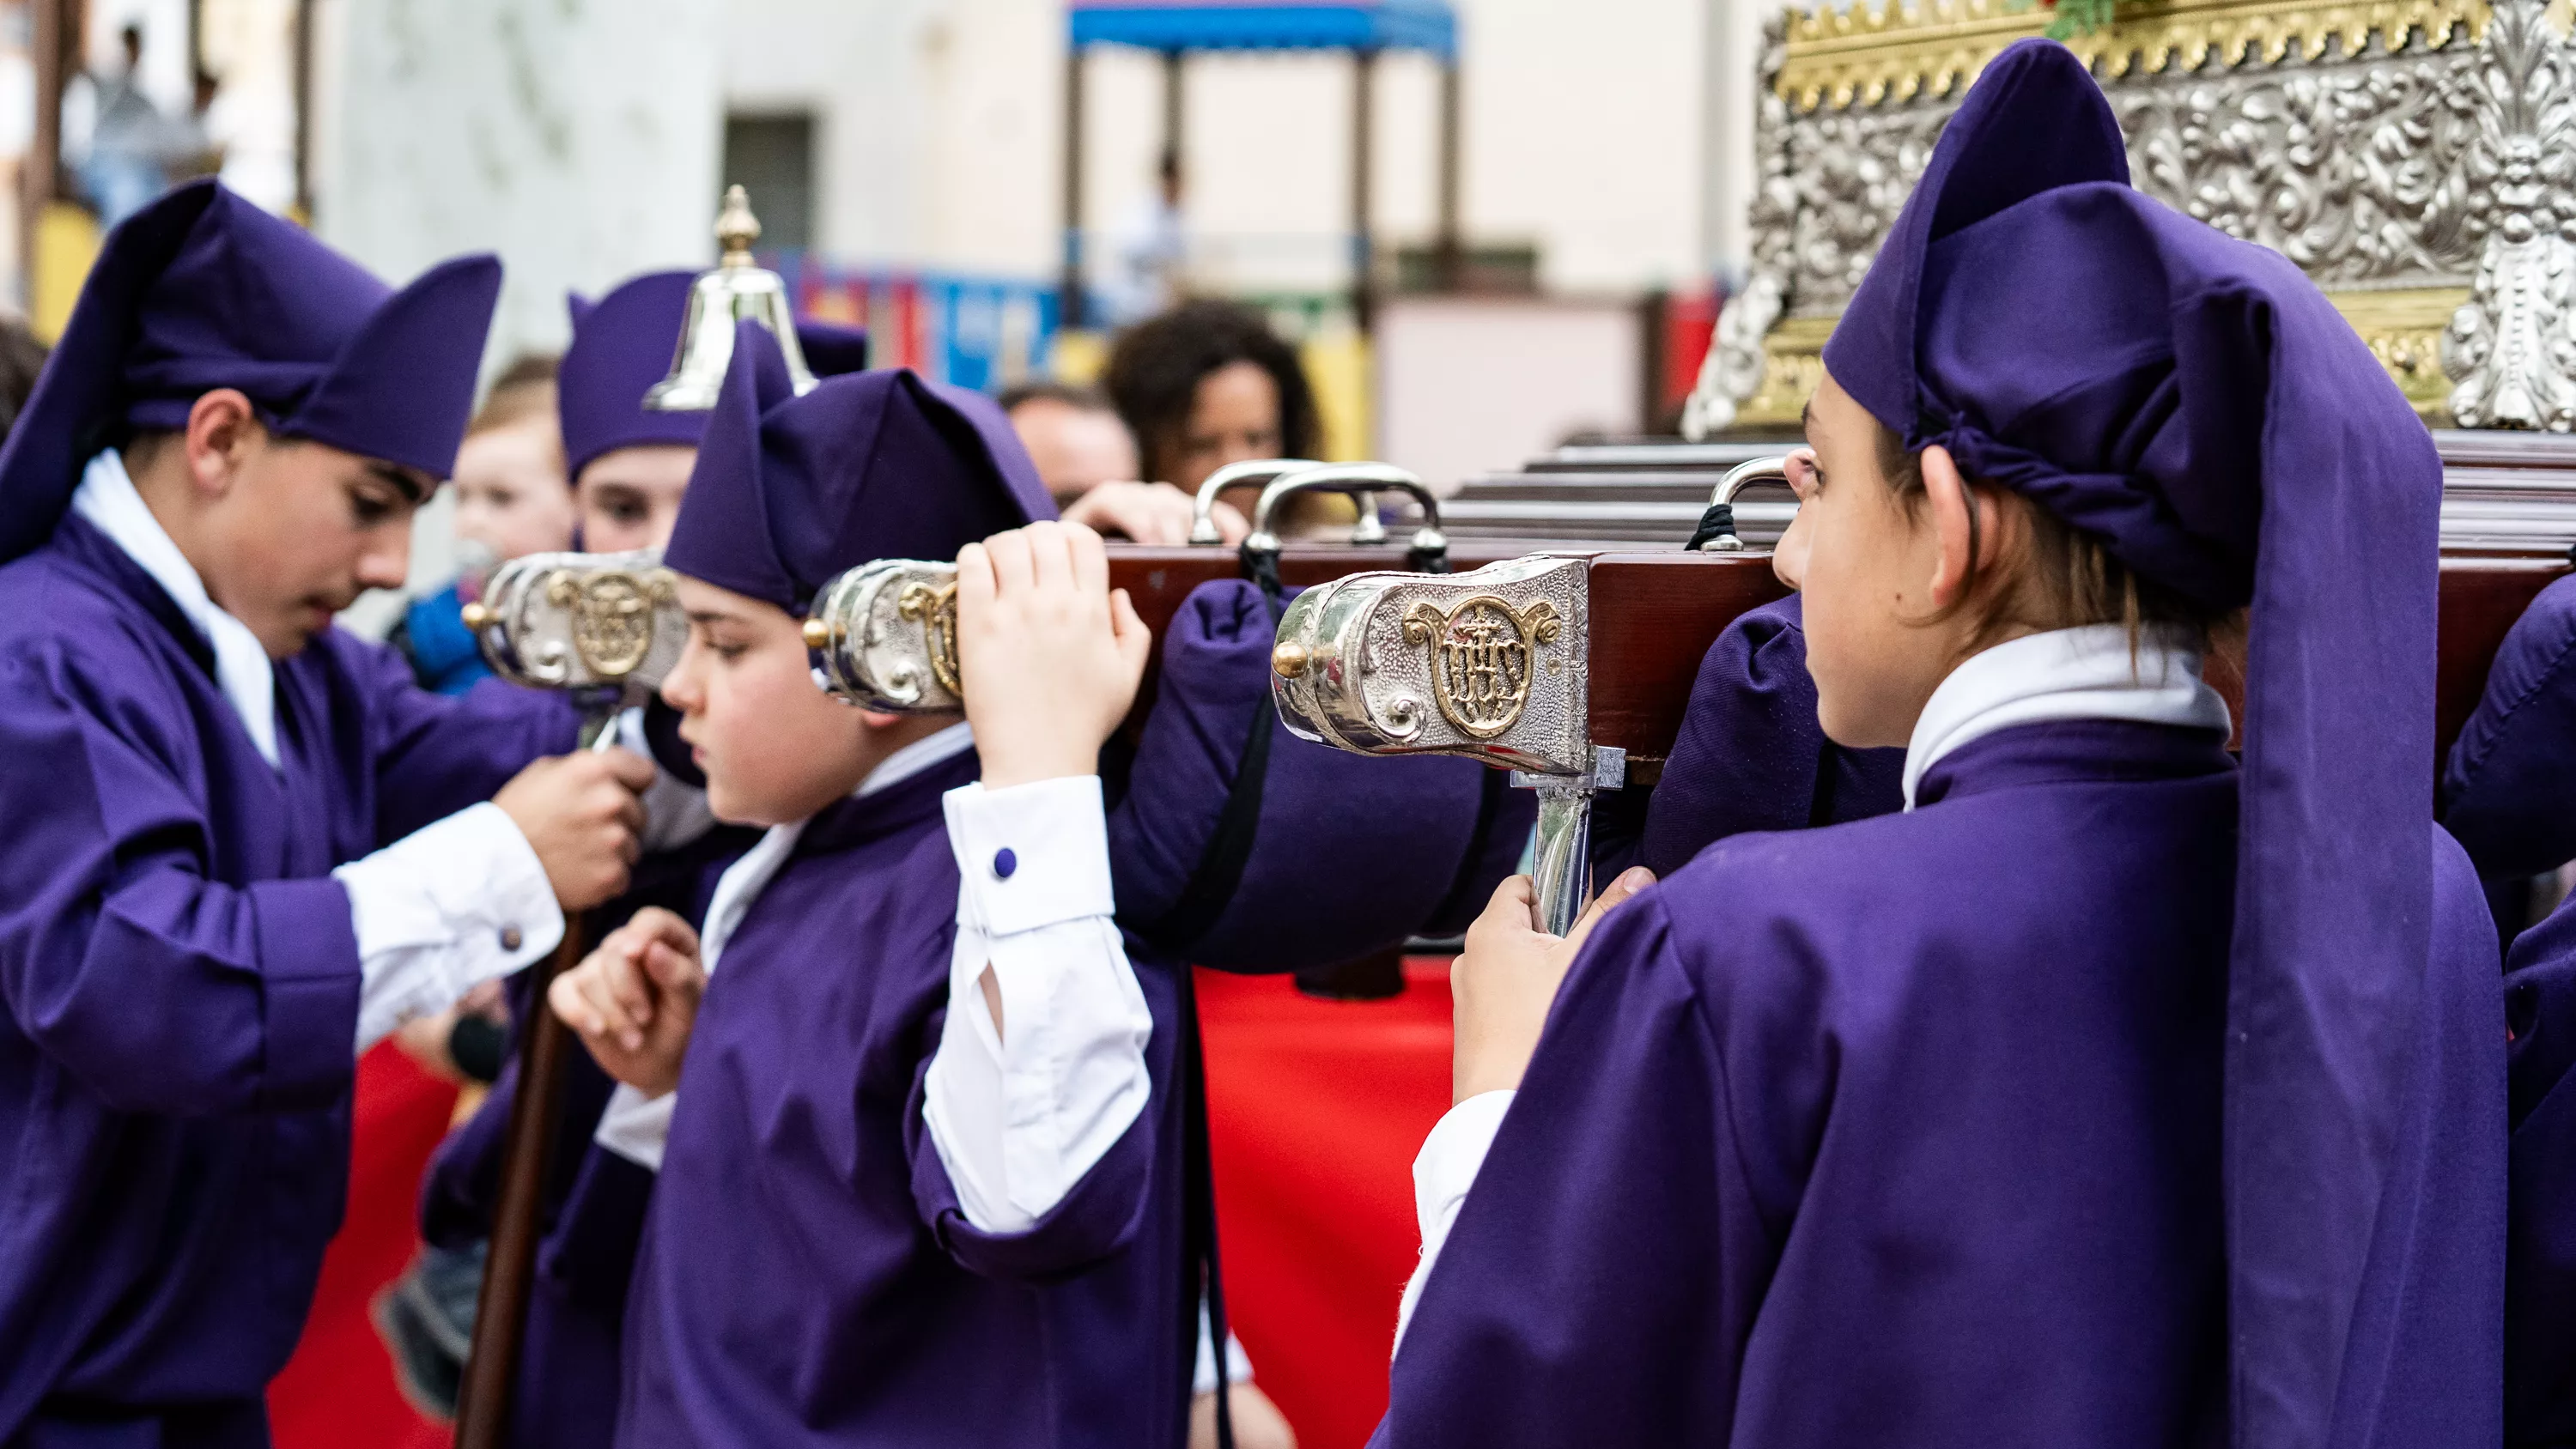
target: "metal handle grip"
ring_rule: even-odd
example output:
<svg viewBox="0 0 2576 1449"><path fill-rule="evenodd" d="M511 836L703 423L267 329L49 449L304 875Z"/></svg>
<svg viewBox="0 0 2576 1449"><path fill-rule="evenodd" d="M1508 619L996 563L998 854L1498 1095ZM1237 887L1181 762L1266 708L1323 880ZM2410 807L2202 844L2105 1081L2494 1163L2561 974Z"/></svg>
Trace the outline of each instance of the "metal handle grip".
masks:
<svg viewBox="0 0 2576 1449"><path fill-rule="evenodd" d="M1384 541L1383 524L1376 519L1374 502L1377 492L1391 490L1408 493L1422 509L1425 523L1409 539L1409 550L1419 559L1445 564L1448 542L1441 528L1437 495L1416 475L1407 470L1377 461L1322 465L1277 477L1265 487L1255 508L1252 532L1242 545L1247 555L1277 556L1285 546L1273 527L1278 511L1287 499L1300 493L1317 491L1347 494L1360 500L1362 515L1350 541L1363 545Z"/></svg>
<svg viewBox="0 0 2576 1449"><path fill-rule="evenodd" d="M1189 543L1193 545L1222 545L1222 535L1213 518L1213 510L1223 491L1233 487L1268 482L1285 474L1300 472L1323 466L1315 460L1282 458L1241 461L1220 467L1201 484L1196 496Z"/></svg>
<svg viewBox="0 0 2576 1449"><path fill-rule="evenodd" d="M1694 551L1739 552L1744 547L1734 528L1732 506L1735 497L1745 486L1765 482L1788 483L1787 455L1753 459L1730 469L1713 489L1708 507L1689 547Z"/></svg>

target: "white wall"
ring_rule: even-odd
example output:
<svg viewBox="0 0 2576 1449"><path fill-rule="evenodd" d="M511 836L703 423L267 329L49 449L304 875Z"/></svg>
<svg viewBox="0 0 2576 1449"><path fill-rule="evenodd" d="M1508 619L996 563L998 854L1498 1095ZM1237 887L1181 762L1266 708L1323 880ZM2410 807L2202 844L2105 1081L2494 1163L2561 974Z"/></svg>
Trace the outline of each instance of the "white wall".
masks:
<svg viewBox="0 0 2576 1449"><path fill-rule="evenodd" d="M508 274L492 340L495 361L522 347L560 348L569 333L563 298L569 288L594 292L640 270L711 262L721 120L722 0L619 0L601 5L537 5L518 0L337 0L330 6L333 113L319 161L315 220L322 236L396 282L449 255L486 248L501 254Z"/></svg>
<svg viewBox="0 0 2576 1449"><path fill-rule="evenodd" d="M1392 299L1382 316L1378 342L1382 419L1380 451L1386 460L1415 471L1444 496L1471 474L1514 467L1582 430L1632 435L1638 428L1641 358L1634 307L1614 302L1407 297Z"/></svg>

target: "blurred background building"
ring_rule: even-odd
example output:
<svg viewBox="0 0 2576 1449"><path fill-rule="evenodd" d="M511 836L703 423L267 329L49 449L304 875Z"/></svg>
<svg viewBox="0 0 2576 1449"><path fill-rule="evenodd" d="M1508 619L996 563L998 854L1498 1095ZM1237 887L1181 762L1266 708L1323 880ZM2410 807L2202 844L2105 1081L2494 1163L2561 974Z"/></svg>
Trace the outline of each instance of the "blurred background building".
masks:
<svg viewBox="0 0 2576 1449"><path fill-rule="evenodd" d="M1084 4L1045 0L0 0L0 153L15 170L13 225L0 229L0 295L17 299L41 336L59 328L100 227L165 184L209 169L397 280L461 249L496 249L509 266L492 363L564 341L566 290L597 290L636 270L710 260L713 203L726 181L746 184L766 229L761 246L813 312L871 324L883 358L968 385L998 387L1032 374L1088 375L1107 329L1178 292L1248 299L1304 348L1334 455L1383 455L1445 485L1580 434L1664 430L1698 363L1718 293L1742 265L1760 6L1749 0L1391 0L1336 8L1448 25L1455 67L1455 251L1441 249L1444 63L1434 50L1221 50L1168 58L1127 44L1092 46L1080 68L1081 329L1063 326L1069 55ZM1353 278L1354 135L1367 76L1367 335Z"/></svg>

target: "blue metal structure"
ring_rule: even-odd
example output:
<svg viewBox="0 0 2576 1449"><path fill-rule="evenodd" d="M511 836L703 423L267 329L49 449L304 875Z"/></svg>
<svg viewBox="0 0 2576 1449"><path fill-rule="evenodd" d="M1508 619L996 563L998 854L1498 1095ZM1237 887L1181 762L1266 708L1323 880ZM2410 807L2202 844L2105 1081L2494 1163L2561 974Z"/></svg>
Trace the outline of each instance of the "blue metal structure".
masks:
<svg viewBox="0 0 2576 1449"><path fill-rule="evenodd" d="M1439 265L1452 285L1458 275L1459 73L1457 20L1449 0L1313 0L1069 0L1060 315L1067 328L1085 325L1082 180L1084 57L1093 47L1116 45L1152 50L1163 57L1165 150L1172 158L1181 155L1183 58L1194 51L1348 51L1354 62L1351 193L1352 309L1363 333L1372 329L1375 311L1374 250L1370 228L1374 69L1378 54L1392 49L1425 52L1441 65Z"/></svg>
<svg viewBox="0 0 2576 1449"><path fill-rule="evenodd" d="M1377 0L1371 3L1112 3L1074 0L1070 8L1070 43L1077 50L1109 43L1170 53L1209 50L1416 50L1432 53L1445 63L1455 59L1457 28L1453 8L1443 0Z"/></svg>

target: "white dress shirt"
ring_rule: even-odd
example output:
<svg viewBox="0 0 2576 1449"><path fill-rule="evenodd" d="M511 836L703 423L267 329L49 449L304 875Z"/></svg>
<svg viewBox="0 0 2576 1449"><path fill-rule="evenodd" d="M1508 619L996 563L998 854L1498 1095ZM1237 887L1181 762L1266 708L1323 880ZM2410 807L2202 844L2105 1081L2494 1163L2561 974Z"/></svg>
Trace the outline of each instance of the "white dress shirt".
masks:
<svg viewBox="0 0 2576 1449"><path fill-rule="evenodd" d="M524 967L559 942L565 923L544 868L524 835L504 812L487 802L449 817L332 872L348 893L362 976L356 1049L360 1054L414 1016L442 1010L476 986ZM101 530L167 593L208 642L215 657L216 682L258 751L274 769L279 764L274 666L250 629L213 602L200 576L150 511L114 449L93 457L72 499L72 510Z"/></svg>
<svg viewBox="0 0 2576 1449"><path fill-rule="evenodd" d="M1977 653L1954 669L1930 696L1911 736L1903 775L1905 810L1913 810L1917 783L1935 762L1971 740L2014 726L2052 720L2088 718L2124 720L2229 731L2231 721L2223 699L2201 677L2201 658L2151 628L2141 631L2134 646L2125 625L2098 625L2026 635ZM1422 1257L1401 1298L1396 1342L1399 1349L1424 1285L1516 1093L1495 1090L1454 1105L1429 1134L1413 1166Z"/></svg>

